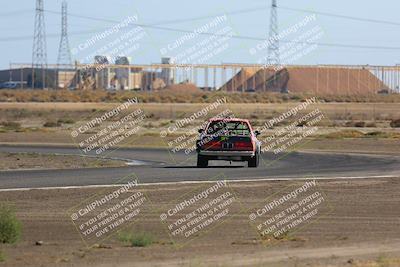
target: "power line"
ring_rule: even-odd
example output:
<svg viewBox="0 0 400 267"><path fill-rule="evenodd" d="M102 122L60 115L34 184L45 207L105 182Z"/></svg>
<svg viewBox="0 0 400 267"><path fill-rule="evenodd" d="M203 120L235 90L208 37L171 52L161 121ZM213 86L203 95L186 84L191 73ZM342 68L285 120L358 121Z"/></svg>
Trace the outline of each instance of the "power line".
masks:
<svg viewBox="0 0 400 267"><path fill-rule="evenodd" d="M364 49L385 50L400 50L400 47L384 46L357 45L338 43L307 42L299 42L288 40L280 40L280 42L287 43L307 44L312 45L317 45L329 47L354 48ZM193 33L193 30L187 30L183 29L173 28L158 26L162 22L158 22L154 24L150 24L129 23L130 25L157 30L172 32L187 33ZM231 35L219 34L207 32L200 32L199 35L205 35L221 37L230 37L233 39L249 40L258 41L265 41L265 38L249 36L239 35ZM90 20L106 22L115 24L120 23L120 21L100 18L75 14L70 13L69 16L73 17L82 18ZM23 40L32 38L32 36L18 36L12 37L0 38L0 41L6 41ZM73 32L69 35L80 35L85 34L96 33L100 31L83 31L81 32ZM48 10L43 10L48 13L59 14L60 12ZM58 37L58 34L50 34L46 37ZM206 16L201 17L193 18L195 19L206 18ZM166 21L166 23L173 23L173 21ZM254 10L256 9L249 9L246 11ZM184 19L178 21L182 22ZM281 8L287 8L285 7L278 7ZM305 12L307 10L301 10ZM238 11L232 11L237 13ZM340 16L339 14L334 16ZM184 20L190 20L189 18ZM380 23L384 23L381 20ZM396 24L393 21L392 24Z"/></svg>
<svg viewBox="0 0 400 267"><path fill-rule="evenodd" d="M312 45L315 44L323 46L334 47L340 47L344 48L347 47L351 48L370 49L375 49L396 50L400 50L400 47L375 46L357 45L344 44L336 43L328 43L306 42L298 42L287 40L280 40L281 42L288 43L308 44ZM173 32L187 33L189 34L194 32L192 30L188 30L173 28L165 27L154 25L150 25L135 23L129 23L129 24L136 26L158 30ZM259 41L265 41L266 39L264 38L248 36L238 35L234 35L220 34L205 32L200 32L199 35L205 35L221 37L230 37L234 39L250 40ZM84 18L100 21L105 21L115 23L119 23L119 21L98 18L71 14L69 15L74 16L78 16Z"/></svg>
<svg viewBox="0 0 400 267"><path fill-rule="evenodd" d="M372 19L357 17L338 14L331 13L312 10L302 9L293 8L284 6L278 6L277 4L277 8L287 10L306 13L311 13L320 15L345 19L374 23L385 24L389 25L400 26L400 22L387 21L383 20ZM175 20L171 20L161 21L153 23L146 25L153 26L164 25L191 21L202 20L218 16L227 15L235 15L240 14L249 13L265 9L270 9L265 7L256 7L242 10L238 10L230 12L216 14L212 15L195 17L194 18L190 18ZM74 14L69 14L72 16L85 19L113 23L115 23L115 20L97 18L93 17ZM60 14L60 12L48 10L45 10L45 12L56 14Z"/></svg>
<svg viewBox="0 0 400 267"><path fill-rule="evenodd" d="M191 18L180 19L176 20L169 20L161 21L149 24L150 25L154 26L161 25L173 24L185 22L201 20L212 18L219 16L228 15L235 15L249 13L255 12L266 9L270 9L263 6L261 7L257 7L241 10L239 10L228 12L216 14Z"/></svg>
<svg viewBox="0 0 400 267"><path fill-rule="evenodd" d="M313 45L317 45L331 47L351 48L368 49L373 49L380 50L378 49L389 50L400 50L400 47L376 46L360 45L356 45L336 43L307 42L299 42L287 40L280 40L281 42L286 43L308 44ZM135 23L128 23L135 26L137 26L158 30L173 32L188 33L193 33L193 30L187 30L174 28L164 27L156 25L152 25ZM199 35L205 35L221 37L230 37L234 39L250 40L259 41L265 41L265 38L237 35L233 35L220 34L205 32L200 32ZM115 20L98 18L96 17L86 16L74 14L69 14L69 16L77 17L92 20L99 21L103 21L116 24L121 22ZM60 13L53 11L49 11L55 13Z"/></svg>
<svg viewBox="0 0 400 267"><path fill-rule="evenodd" d="M279 9L281 9L299 12L306 13L310 13L325 16L339 18L347 19L350 20L367 22L374 23L392 25L396 26L400 26L400 22L396 22L381 20L364 18L351 16L344 15L331 13L318 11L312 10L300 9L282 6L278 6Z"/></svg>
<svg viewBox="0 0 400 267"><path fill-rule="evenodd" d="M212 15L202 16L191 18L180 19L174 20L166 20L156 22L149 24L153 26L172 24L194 21L202 20L217 17L215 16L230 15L235 15L254 12L259 11L266 8L263 6L259 6L261 7L257 7L241 10L237 10L229 12L221 13L217 13ZM0 42L25 40L33 38L29 34L24 36L19 36L3 38L0 38ZM106 22L111 23L118 23L114 20L101 19L92 17L77 15L69 15L70 16L91 20ZM82 31L76 32L71 32L70 35L82 35L100 32L105 28L97 30ZM28 10L22 10L5 13L0 14L2 16L7 14L11 15L20 12L27 12L25 11L32 12L29 8ZM51 14L60 15L61 13L57 11L47 10L43 10L46 12ZM53 32L53 34L47 34L47 37L52 38L57 37L60 35Z"/></svg>
<svg viewBox="0 0 400 267"><path fill-rule="evenodd" d="M170 20L166 20L150 23L145 25L151 26L155 26L181 23L194 21L203 20L220 16L227 15L235 15L255 12L260 10L267 9L266 7L253 7L255 8L250 8L241 10L237 10L229 12L221 13L216 13L212 15L201 16L189 18ZM107 19L94 17L75 14L69 13L69 16L84 19L90 20L97 21L112 23L119 23L119 21L116 21L111 19ZM45 10L47 13L59 15L60 13L61 12L50 10Z"/></svg>
<svg viewBox="0 0 400 267"><path fill-rule="evenodd" d="M30 9L20 9L22 10L17 10L8 12L0 13L0 18L4 17L20 15L26 13L30 13L33 11Z"/></svg>
<svg viewBox="0 0 400 267"><path fill-rule="evenodd" d="M357 45L337 43L310 42L305 42L286 40L280 40L280 42L285 43L306 44L313 45L317 45L329 47L352 48L366 49L379 50L400 50L400 47L386 46ZM260 41L266 41L266 39L261 37L257 37L240 35L232 35L220 34L205 32L200 32L199 35L204 35L222 37L229 37L233 39L247 40ZM193 30L188 30L156 26L141 24L134 23L130 23L131 25L158 30L173 32L186 33L193 33ZM4 41L22 40L31 39L33 36L17 36L19 37L14 37L0 38L0 41L6 42ZM73 32L68 35L78 35L94 33L98 33L100 31L84 31L80 32ZM115 23L119 23L119 21L102 19L98 18L91 18L99 21L104 20ZM48 34L47 37L53 38L55 37L59 37L59 34Z"/></svg>

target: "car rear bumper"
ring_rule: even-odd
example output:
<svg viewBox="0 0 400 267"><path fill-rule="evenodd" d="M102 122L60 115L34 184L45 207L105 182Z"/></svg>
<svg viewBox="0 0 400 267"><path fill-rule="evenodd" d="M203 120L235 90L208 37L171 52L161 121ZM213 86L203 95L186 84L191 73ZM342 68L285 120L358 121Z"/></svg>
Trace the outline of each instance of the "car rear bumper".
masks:
<svg viewBox="0 0 400 267"><path fill-rule="evenodd" d="M199 151L199 154L203 156L207 156L224 157L253 157L255 156L255 152L253 151Z"/></svg>

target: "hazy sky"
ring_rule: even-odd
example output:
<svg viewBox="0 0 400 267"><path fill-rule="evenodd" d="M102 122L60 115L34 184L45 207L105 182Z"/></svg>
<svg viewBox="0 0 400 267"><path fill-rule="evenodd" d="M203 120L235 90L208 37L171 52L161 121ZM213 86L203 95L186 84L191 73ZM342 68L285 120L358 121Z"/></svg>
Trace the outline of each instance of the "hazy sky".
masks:
<svg viewBox="0 0 400 267"><path fill-rule="evenodd" d="M77 48L91 39L98 33L102 33L116 25L113 21L123 21L130 17L137 17L137 24L151 24L165 21L207 16L202 20L157 25L162 27L192 31L213 21L213 16L228 13L226 20L219 25L210 28L210 32L222 32L227 28L232 29L236 35L251 37L266 38L268 33L270 12L270 0L217 0L186 1L178 0L142 0L136 1L126 0L101 1L97 0L68 0L69 12L73 15L79 15L111 21L99 21L69 16L70 49ZM314 42L369 46L393 47L397 49L368 49L341 47L316 46L303 55L291 58L293 64L348 64L393 65L399 63L400 43L400 19L398 13L400 2L395 0L374 1L368 0L340 0L332 1L310 0L278 0L278 6L323 12L399 23L399 25L382 24L316 15L315 19L294 33L282 38L282 46L289 40L301 40L307 33L317 27L320 32ZM7 68L10 62L27 63L32 61L32 42L35 0L15 0L5 3L0 14L1 25L0 50L1 48L0 68ZM160 49L167 48L165 55L189 59L188 51L192 48L197 51L200 44L206 44L211 36L202 35L196 36L175 49L169 49L176 41L184 39L185 33L144 27L145 36L130 46L139 45L134 49L123 48L126 54L132 58L134 63L159 63L162 55ZM212 48L213 55L209 57L202 56L202 60L208 63L234 62L243 63L256 63L266 56L268 50L262 49L254 55L249 52L251 48L256 48L261 41L245 39L229 39L220 41L219 47ZM45 16L47 36L48 63L56 63L60 36L60 15L46 11ZM131 25L119 29L118 33L112 34L88 48L75 54L74 58L82 61L97 50L102 48L137 26ZM280 32L302 22L310 14L283 9L278 9ZM60 11L62 0L45 0L45 9L51 11ZM252 9L252 12L239 12ZM233 11L239 11L235 14L228 14ZM200 61L199 57L193 61Z"/></svg>

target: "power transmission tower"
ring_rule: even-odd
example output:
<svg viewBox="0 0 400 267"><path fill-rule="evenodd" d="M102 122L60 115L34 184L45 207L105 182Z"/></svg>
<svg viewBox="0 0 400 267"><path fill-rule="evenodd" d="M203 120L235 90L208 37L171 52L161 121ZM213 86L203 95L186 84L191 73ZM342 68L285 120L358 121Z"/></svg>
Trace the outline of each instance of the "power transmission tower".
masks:
<svg viewBox="0 0 400 267"><path fill-rule="evenodd" d="M272 0L271 14L270 21L269 37L268 54L268 64L273 65L279 65L280 63L279 47L278 24L277 4L277 0Z"/></svg>
<svg viewBox="0 0 400 267"><path fill-rule="evenodd" d="M46 37L45 30L44 9L44 5L43 0L36 0L36 10L34 32L33 52L32 57L32 88L36 87L35 86L35 73L38 69L41 74L41 82L43 90L46 85L46 80L47 58L47 54Z"/></svg>
<svg viewBox="0 0 400 267"><path fill-rule="evenodd" d="M71 55L69 44L68 33L68 24L67 17L68 19L67 10L67 2L64 0L62 3L62 21L61 26L62 24L61 38L58 57L57 65L58 69L61 66L65 68L70 68L72 64Z"/></svg>

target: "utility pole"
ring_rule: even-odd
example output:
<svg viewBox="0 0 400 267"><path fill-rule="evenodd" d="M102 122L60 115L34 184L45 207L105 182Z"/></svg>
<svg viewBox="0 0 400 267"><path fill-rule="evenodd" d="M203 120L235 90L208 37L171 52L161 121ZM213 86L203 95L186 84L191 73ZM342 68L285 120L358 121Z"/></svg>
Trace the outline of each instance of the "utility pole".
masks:
<svg viewBox="0 0 400 267"><path fill-rule="evenodd" d="M64 0L62 3L62 10L61 35L61 39L60 41L57 65L58 70L61 66L65 68L71 68L72 64L71 55L68 36L68 22L67 17L68 19L67 8L67 1Z"/></svg>
<svg viewBox="0 0 400 267"><path fill-rule="evenodd" d="M268 61L267 63L272 66L272 65L276 65L276 66L280 64L279 46L278 29L278 23L277 4L277 0L272 0L271 12L270 19L270 27L269 31L268 48Z"/></svg>
<svg viewBox="0 0 400 267"><path fill-rule="evenodd" d="M44 10L44 5L43 0L36 0L36 11L34 29L34 36L32 56L32 90L35 86L35 73L37 69L41 72L42 80L42 89L46 88L46 81L47 59L47 50L45 29Z"/></svg>

